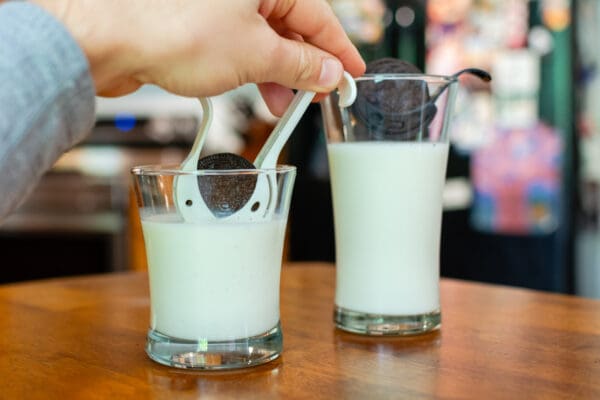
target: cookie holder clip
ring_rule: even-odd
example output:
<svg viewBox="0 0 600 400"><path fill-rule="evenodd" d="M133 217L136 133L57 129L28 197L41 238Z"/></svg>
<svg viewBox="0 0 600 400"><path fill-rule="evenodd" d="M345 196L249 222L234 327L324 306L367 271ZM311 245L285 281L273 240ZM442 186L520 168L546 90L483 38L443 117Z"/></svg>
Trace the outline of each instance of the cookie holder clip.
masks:
<svg viewBox="0 0 600 400"><path fill-rule="evenodd" d="M198 175L188 173L196 171L202 148L211 125L213 113L212 104L209 98L198 98L203 109L202 120L196 137L189 154L180 165L181 174L176 175L173 183L175 205L185 222L196 222L227 219L233 222L247 222L267 219L273 213L277 195L276 168L277 160L285 144L314 97L316 93L309 91L297 91L289 107L276 125L255 159L254 164L257 170L268 170L266 174L257 174L256 184L251 197L242 208L228 216L220 217L215 216L206 204L200 192L197 179ZM340 107L348 107L353 104L357 94L356 85L353 78L345 71L344 76L338 88ZM248 174L254 174L253 170L248 170ZM211 170L205 170L208 175Z"/></svg>

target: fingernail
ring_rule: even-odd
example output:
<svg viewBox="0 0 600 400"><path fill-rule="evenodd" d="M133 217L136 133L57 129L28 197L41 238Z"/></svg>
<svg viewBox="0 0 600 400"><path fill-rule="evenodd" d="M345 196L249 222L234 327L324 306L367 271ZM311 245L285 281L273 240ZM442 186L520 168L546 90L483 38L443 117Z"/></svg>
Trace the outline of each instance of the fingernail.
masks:
<svg viewBox="0 0 600 400"><path fill-rule="evenodd" d="M340 62L334 59L327 58L323 60L318 85L328 88L334 87L338 84L341 79L342 74L343 70L342 66Z"/></svg>

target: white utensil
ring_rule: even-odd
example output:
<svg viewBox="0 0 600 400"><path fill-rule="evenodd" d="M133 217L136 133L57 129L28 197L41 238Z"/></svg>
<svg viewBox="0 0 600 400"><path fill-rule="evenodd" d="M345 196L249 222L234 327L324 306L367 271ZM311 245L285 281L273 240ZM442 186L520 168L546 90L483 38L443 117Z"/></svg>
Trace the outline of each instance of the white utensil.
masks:
<svg viewBox="0 0 600 400"><path fill-rule="evenodd" d="M199 99L203 109L202 122L190 153L181 165L182 174L175 177L174 182L174 202L185 222L204 221L217 218L227 218L236 221L251 221L265 218L273 212L272 208L277 196L277 186L275 169L278 157L285 144L314 97L316 93L308 91L298 91L294 97L290 105L275 127L254 161L255 169L269 170L269 174L254 174L249 170L248 175L257 177L256 184L252 195L243 207L225 216L217 216L206 203L199 188L198 179L201 175L193 175L185 173L198 170L198 164L202 148L212 120L212 105L208 98ZM344 76L338 88L339 94L339 103L341 107L348 107L353 103L356 97L356 86L354 80L348 73L344 72ZM246 169L247 161L238 155L240 159L240 169ZM206 170L206 174L211 175L210 170ZM223 155L231 158L232 155Z"/></svg>

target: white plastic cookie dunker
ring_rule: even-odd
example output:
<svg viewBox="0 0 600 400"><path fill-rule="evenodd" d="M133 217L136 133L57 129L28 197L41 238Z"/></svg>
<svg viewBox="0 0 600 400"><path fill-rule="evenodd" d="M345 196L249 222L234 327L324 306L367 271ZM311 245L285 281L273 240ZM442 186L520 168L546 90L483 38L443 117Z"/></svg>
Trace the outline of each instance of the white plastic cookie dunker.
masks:
<svg viewBox="0 0 600 400"><path fill-rule="evenodd" d="M197 176L185 173L196 171L202 148L212 120L212 105L208 98L199 98L203 111L202 121L196 138L189 155L181 164L181 169L184 173L174 178L174 198L175 204L180 214L186 222L197 222L215 219L237 221L253 221L265 219L272 215L277 196L276 165L280 152L314 97L316 92L304 91L298 91L294 97L290 105L275 127L254 161L254 165L257 170L269 170L267 174L257 174L257 180L252 196L242 208L228 216L222 217L215 217L202 197L197 181ZM343 79L338 88L340 107L348 107L355 101L357 92L354 79L345 71Z"/></svg>

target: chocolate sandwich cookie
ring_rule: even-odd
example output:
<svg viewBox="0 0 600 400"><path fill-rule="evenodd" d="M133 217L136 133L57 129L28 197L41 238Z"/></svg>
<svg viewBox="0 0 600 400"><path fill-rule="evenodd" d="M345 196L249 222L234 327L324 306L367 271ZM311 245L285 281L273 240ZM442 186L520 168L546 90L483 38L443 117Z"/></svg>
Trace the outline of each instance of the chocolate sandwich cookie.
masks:
<svg viewBox="0 0 600 400"><path fill-rule="evenodd" d="M393 73L416 74L422 74L422 71L417 67L411 63L404 60L397 59L393 58L382 58L370 62L367 66L366 72L367 74L384 73Z"/></svg>
<svg viewBox="0 0 600 400"><path fill-rule="evenodd" d="M205 203L213 215L217 217L226 217L240 210L249 201L253 194L256 186L257 174L237 175L233 175L229 176L225 174L217 175L198 175L198 184L201 195ZM255 169L255 166L249 161L238 155L230 153L218 153L198 159L197 170L222 170Z"/></svg>
<svg viewBox="0 0 600 400"><path fill-rule="evenodd" d="M359 95L353 106L353 111L358 120L367 131L366 135L389 139L408 140L414 138L422 129L426 129L437 111L435 105L430 100L430 95L426 82L421 80L401 79L384 79L378 80L359 81L357 86ZM369 63L366 70L366 74L423 74L418 68L407 61L390 58L382 58Z"/></svg>

